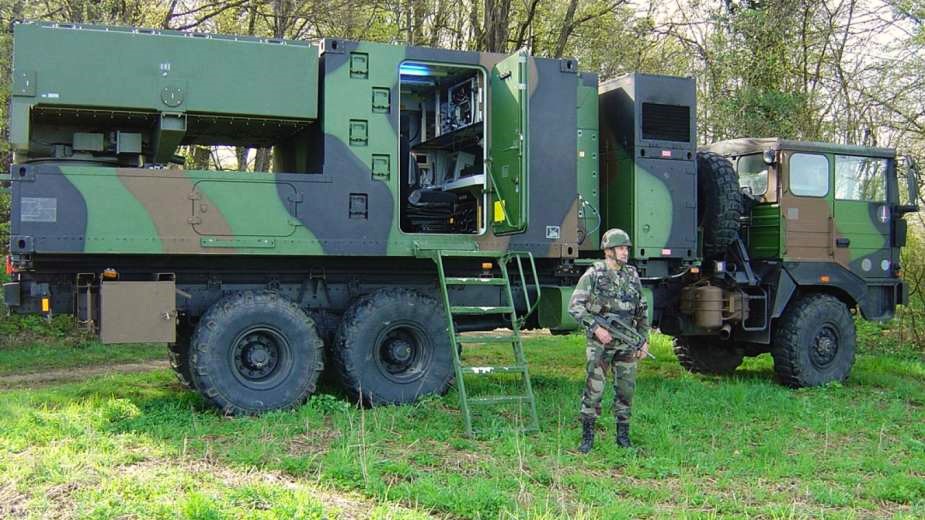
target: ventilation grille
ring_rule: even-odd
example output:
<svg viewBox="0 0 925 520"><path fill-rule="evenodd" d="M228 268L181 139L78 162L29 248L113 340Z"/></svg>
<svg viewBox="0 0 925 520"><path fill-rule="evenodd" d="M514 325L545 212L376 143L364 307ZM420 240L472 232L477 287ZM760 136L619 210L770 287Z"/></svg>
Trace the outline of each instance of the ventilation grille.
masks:
<svg viewBox="0 0 925 520"><path fill-rule="evenodd" d="M642 138L648 140L656 140L680 142L690 142L690 107L684 106L649 103L642 103Z"/></svg>

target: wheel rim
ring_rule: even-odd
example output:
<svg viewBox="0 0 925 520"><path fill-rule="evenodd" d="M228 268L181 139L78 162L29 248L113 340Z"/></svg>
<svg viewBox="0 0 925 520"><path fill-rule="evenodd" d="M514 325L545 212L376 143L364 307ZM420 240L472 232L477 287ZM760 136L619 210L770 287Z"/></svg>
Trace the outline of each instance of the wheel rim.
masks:
<svg viewBox="0 0 925 520"><path fill-rule="evenodd" d="M810 359L813 365L817 368L824 368L830 365L834 360L838 352L839 343L837 330L831 324L824 324L816 333L810 345Z"/></svg>
<svg viewBox="0 0 925 520"><path fill-rule="evenodd" d="M288 340L277 330L267 327L254 327L246 330L238 335L233 344L229 361L232 368L232 372L238 381L249 388L262 389L273 387L288 375L287 367L291 358L291 350Z"/></svg>
<svg viewBox="0 0 925 520"><path fill-rule="evenodd" d="M391 323L378 334L374 347L374 357L378 369L383 376L396 383L407 383L415 381L423 377L426 373L431 361L432 344L428 336L420 326L412 322L403 321Z"/></svg>

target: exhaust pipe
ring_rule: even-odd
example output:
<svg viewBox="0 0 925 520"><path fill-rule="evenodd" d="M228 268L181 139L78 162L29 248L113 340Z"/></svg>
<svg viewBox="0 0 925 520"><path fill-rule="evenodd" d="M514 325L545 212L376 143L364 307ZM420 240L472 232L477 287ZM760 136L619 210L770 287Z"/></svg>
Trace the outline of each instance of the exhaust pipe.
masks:
<svg viewBox="0 0 925 520"><path fill-rule="evenodd" d="M719 330L718 334L720 338L724 341L730 339L731 335L731 325L727 323L722 326Z"/></svg>

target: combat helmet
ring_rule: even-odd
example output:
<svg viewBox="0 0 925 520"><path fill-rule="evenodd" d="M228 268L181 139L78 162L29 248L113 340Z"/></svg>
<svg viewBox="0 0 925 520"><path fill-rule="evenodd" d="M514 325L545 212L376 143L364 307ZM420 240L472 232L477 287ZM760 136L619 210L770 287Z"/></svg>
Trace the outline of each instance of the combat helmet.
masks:
<svg viewBox="0 0 925 520"><path fill-rule="evenodd" d="M612 228L604 233L601 242L601 248L602 250L620 246L631 246L632 244L629 235L621 229L617 228Z"/></svg>

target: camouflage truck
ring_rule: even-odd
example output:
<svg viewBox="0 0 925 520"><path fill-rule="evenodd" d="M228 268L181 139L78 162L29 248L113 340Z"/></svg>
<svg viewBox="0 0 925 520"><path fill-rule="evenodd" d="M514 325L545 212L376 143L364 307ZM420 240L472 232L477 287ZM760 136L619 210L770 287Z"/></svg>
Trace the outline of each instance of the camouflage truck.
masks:
<svg viewBox="0 0 925 520"><path fill-rule="evenodd" d="M446 390L455 378L466 409L463 375L486 372L477 366L465 372L459 359L461 331L510 327L517 364L498 370L523 374L527 402L533 399L518 332L521 327L575 328L566 310L571 289L590 259L600 258L599 236L607 227L624 227L634 239L631 259L643 277L654 324L677 338L679 359L694 371L732 370L744 356L772 351L786 383L802 386L845 377L851 363L828 371L833 359L853 358L852 308L872 319L886 319L904 299L897 261L904 234L893 151L764 140L725 142L698 153L693 79L635 74L599 86L596 74L579 71L575 60L420 48L333 39L307 42L114 27L27 22L15 24L9 137L15 160L6 182L12 192L10 282L4 286L5 301L15 313L71 313L109 342L165 342L180 380L226 413L255 413L297 405L315 390L321 371L330 370L352 398L370 404L405 403ZM193 146L272 148L271 172L188 169ZM793 168L805 154L827 160L827 192L803 196ZM811 353L822 360L810 374L800 362ZM864 201L838 198L842 192L866 197ZM856 169L839 170L845 159Z"/></svg>

